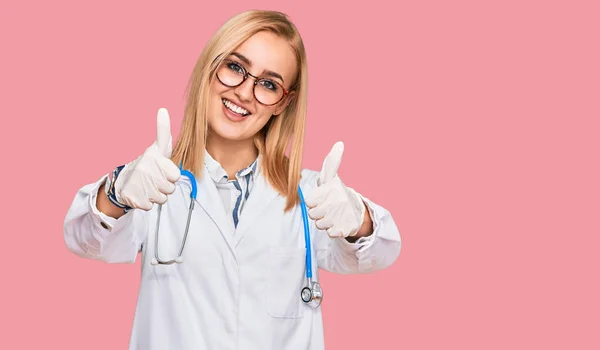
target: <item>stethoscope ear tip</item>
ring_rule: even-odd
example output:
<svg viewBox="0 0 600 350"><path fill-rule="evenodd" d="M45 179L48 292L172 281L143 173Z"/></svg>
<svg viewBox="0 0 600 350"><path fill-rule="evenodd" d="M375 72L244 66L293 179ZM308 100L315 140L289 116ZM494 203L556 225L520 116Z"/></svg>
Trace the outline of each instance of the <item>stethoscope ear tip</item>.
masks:
<svg viewBox="0 0 600 350"><path fill-rule="evenodd" d="M158 265L158 262L156 258L152 258L151 260L151 264L154 265Z"/></svg>
<svg viewBox="0 0 600 350"><path fill-rule="evenodd" d="M183 261L182 257L180 256L176 258L175 262L178 263L182 263Z"/></svg>

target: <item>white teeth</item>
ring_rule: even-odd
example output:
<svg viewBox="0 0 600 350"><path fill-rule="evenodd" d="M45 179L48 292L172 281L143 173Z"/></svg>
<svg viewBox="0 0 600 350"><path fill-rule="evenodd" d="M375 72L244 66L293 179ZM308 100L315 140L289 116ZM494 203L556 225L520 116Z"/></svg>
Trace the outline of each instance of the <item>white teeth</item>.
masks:
<svg viewBox="0 0 600 350"><path fill-rule="evenodd" d="M222 101L227 108L237 113L245 116L246 115L250 114L250 112L240 107L225 99L222 100Z"/></svg>

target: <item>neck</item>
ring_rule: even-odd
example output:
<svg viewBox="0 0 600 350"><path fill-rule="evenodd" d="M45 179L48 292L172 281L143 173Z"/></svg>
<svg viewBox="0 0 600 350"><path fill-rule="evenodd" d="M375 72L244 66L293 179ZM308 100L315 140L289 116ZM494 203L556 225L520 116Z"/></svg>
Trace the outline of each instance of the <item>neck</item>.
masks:
<svg viewBox="0 0 600 350"><path fill-rule="evenodd" d="M230 179L234 179L237 172L249 166L258 157L258 151L254 144L253 139L243 140L230 140L224 139L213 133L210 134L206 148L207 152L223 167Z"/></svg>

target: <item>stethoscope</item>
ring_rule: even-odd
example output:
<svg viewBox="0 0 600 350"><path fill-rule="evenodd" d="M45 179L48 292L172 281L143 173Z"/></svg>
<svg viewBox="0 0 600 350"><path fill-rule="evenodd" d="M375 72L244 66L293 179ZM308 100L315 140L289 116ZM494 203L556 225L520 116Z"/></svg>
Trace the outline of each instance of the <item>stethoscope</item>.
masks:
<svg viewBox="0 0 600 350"><path fill-rule="evenodd" d="M298 193L300 198L303 221L306 255L306 273L307 285L303 287L300 294L302 301L314 308L320 307L323 297L323 291L319 283L312 278L312 254L310 238L310 231L307 208L304 199L300 186L298 186ZM192 173L181 168L181 175L187 177L191 184L190 203L184 235L180 249L176 258L168 260L163 260L159 258L158 250L159 246L158 241L162 205L158 205L158 214L155 238L154 258L150 261L152 265L169 265L175 263L183 263L182 255L186 242L195 201L197 196L197 186L195 177Z"/></svg>

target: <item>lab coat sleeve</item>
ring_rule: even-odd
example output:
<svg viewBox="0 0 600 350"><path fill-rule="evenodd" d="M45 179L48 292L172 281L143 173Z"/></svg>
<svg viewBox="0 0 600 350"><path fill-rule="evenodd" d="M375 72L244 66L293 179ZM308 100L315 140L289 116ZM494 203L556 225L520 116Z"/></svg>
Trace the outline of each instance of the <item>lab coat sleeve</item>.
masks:
<svg viewBox="0 0 600 350"><path fill-rule="evenodd" d="M384 269L392 265L399 256L401 248L401 237L397 226L389 211L362 195L362 196L373 222L373 233L369 236L358 239L355 243L351 243L344 238L330 238L325 230L321 230L316 227L314 220L310 220L315 244L314 248L316 256L318 267L334 273L346 274L369 273ZM303 173L306 191L316 187L316 183L319 173L315 171L305 171Z"/></svg>
<svg viewBox="0 0 600 350"><path fill-rule="evenodd" d="M96 201L99 188L104 183L107 174L95 182L84 186L78 190L69 208L64 221L63 234L65 243L69 251L81 257L103 261L109 263L134 263L146 236L147 228L147 212L134 209L117 219L108 216L97 210Z"/></svg>
<svg viewBox="0 0 600 350"><path fill-rule="evenodd" d="M323 245L328 247L324 253L317 252L317 256L323 255L322 260L323 268L333 272L348 274L351 273L368 273L381 270L392 265L399 255L401 247L401 238L396 224L389 211L361 195L371 216L373 223L373 232L370 236L359 238L355 243L351 243L344 238L329 238L326 231L319 232L321 241L324 241Z"/></svg>
<svg viewBox="0 0 600 350"><path fill-rule="evenodd" d="M313 240L315 243L313 248L319 268L335 273L346 274L369 273L381 270L392 265L399 256L402 243L397 225L389 211L362 195L361 196L364 201L373 221L373 232L370 236L359 238L355 243L350 243L344 238L332 238L327 235L327 231L318 229L315 224L314 220L310 220ZM303 191L309 191L317 186L318 171L303 170L302 176L303 180Z"/></svg>

